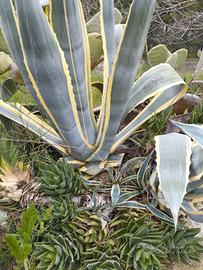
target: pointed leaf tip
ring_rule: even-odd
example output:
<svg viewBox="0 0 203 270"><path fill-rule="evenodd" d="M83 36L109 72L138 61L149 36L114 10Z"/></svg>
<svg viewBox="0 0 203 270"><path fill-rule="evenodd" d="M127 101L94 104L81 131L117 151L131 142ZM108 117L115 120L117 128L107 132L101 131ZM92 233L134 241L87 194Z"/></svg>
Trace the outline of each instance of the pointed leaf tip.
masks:
<svg viewBox="0 0 203 270"><path fill-rule="evenodd" d="M156 144L157 164L157 168L160 185L162 191L165 199L172 213L174 221L175 228L177 228L179 211L185 195L187 186L189 181L189 169L191 161L191 155L192 141L188 136L180 134L174 133L170 133L172 134L162 135L155 137Z"/></svg>

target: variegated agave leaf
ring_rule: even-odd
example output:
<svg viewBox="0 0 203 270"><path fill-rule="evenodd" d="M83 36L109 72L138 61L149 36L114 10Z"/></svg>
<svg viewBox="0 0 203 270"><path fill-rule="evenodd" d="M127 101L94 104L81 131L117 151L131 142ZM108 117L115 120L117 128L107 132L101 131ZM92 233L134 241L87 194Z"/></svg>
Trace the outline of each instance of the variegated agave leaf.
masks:
<svg viewBox="0 0 203 270"><path fill-rule="evenodd" d="M76 164L84 172L93 175L106 166L117 166L123 158L114 154L124 141L130 136L148 119L155 113L159 112L175 102L185 93L187 89L183 80L168 64L162 64L147 71L138 81L134 79L139 68L156 0L133 0L124 30L117 49L116 44L114 10L114 0L100 0L101 8L100 17L104 56L104 85L101 109L99 118L97 122L94 116L91 86L91 72L90 49L87 30L80 0L50 0L49 21L44 13L39 0L15 0L15 6L12 0L0 0L0 26L3 32L11 53L29 90L42 113L49 120L50 126L35 116L29 113L23 108L19 109L19 104L16 108L1 101L0 105L0 113L22 125L26 126L40 136L66 156L70 154L67 159L71 164ZM136 106L150 98L150 102L143 111L122 130L118 132L122 118Z"/></svg>
<svg viewBox="0 0 203 270"><path fill-rule="evenodd" d="M187 124L186 124L173 121L171 122L183 132L193 139L194 143L193 144L191 161L190 172L190 182L187 188L187 194L183 203L182 207L189 217L195 221L203 224L203 128L201 125Z"/></svg>
<svg viewBox="0 0 203 270"><path fill-rule="evenodd" d="M188 136L175 133L170 133L172 134L162 135L155 137L156 144L157 164L157 169L161 191L162 191L165 199L172 213L174 220L175 228L177 228L178 219L179 211L186 193L186 189L189 182L189 171L191 159L191 155L192 141Z"/></svg>
<svg viewBox="0 0 203 270"><path fill-rule="evenodd" d="M188 135L190 137L198 144L203 148L203 127L201 125L191 124L187 124L174 121L171 121L173 125L174 125L178 128L184 133Z"/></svg>

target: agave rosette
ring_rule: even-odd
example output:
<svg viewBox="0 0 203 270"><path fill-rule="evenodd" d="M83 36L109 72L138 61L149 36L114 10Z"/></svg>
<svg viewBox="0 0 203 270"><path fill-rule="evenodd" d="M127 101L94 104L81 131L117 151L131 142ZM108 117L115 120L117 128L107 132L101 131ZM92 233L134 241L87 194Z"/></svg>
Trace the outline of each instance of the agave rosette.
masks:
<svg viewBox="0 0 203 270"><path fill-rule="evenodd" d="M62 153L70 164L77 165L83 173L94 175L101 171L105 166L116 166L122 161L122 156L116 155L117 149L146 121L153 115L161 111L174 103L185 93L187 88L183 80L169 64L161 64L150 69L135 81L136 74L139 68L156 0L133 0L128 18L118 46L116 46L114 12L114 0L100 0L101 7L100 18L104 57L104 74L102 103L99 117L97 121L94 115L92 98L90 49L87 31L80 0L55 0L49 1L49 21L44 13L39 0L0 0L0 25L12 56L16 63L29 90L43 114L47 119L49 123L44 121L18 104L12 105L0 100L0 114L28 128ZM121 121L125 115L138 105L150 99L148 105L123 129L119 130Z"/></svg>

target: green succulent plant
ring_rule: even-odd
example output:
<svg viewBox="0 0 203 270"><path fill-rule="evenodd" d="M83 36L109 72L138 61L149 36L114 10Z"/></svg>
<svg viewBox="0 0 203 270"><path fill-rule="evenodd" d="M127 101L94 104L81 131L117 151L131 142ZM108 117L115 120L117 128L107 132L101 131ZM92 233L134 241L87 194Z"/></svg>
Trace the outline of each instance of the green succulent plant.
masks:
<svg viewBox="0 0 203 270"><path fill-rule="evenodd" d="M53 197L57 196L58 197L59 195L65 198L68 196L71 197L81 194L81 193L84 188L84 183L82 179L74 170L71 165L70 165L63 161L59 161L54 164L50 163L51 164L42 164L41 166L40 173L40 177L41 187L45 194L49 195Z"/></svg>
<svg viewBox="0 0 203 270"><path fill-rule="evenodd" d="M195 106L191 113L190 117L189 115L188 123L191 124L203 124L203 105L202 103L200 104Z"/></svg>
<svg viewBox="0 0 203 270"><path fill-rule="evenodd" d="M114 227L114 232L111 237L117 241L118 241L118 248L120 251L120 257L121 261L125 264L125 269L130 269L134 266L134 269L142 269L146 270L155 269L160 269L161 262L167 259L166 253L166 249L163 244L163 236L164 232L155 221L151 220L151 222L146 215L142 216L143 217L127 215L129 216L125 215L118 215L112 225L110 225Z"/></svg>
<svg viewBox="0 0 203 270"><path fill-rule="evenodd" d="M64 222L68 220L72 220L75 215L76 207L74 203L69 199L69 197L64 198L60 197L56 199L53 202L52 207L53 205L52 212L53 216L52 217L58 220L63 223Z"/></svg>
<svg viewBox="0 0 203 270"><path fill-rule="evenodd" d="M99 247L92 249L87 250L84 254L83 252L84 263L81 264L83 265L81 268L81 270L96 270L94 269L100 270L104 269L113 270L122 270L124 269L119 257L106 247L104 246L103 248Z"/></svg>
<svg viewBox="0 0 203 270"><path fill-rule="evenodd" d="M197 237L197 235L200 231L200 229L196 228L191 229L187 228L183 228L176 231L172 228L166 233L165 238L165 242L171 256L175 257L176 258L186 264L192 265L193 260L194 261L198 261L200 257L200 256L203 252L203 247L201 244L203 239L199 237Z"/></svg>
<svg viewBox="0 0 203 270"><path fill-rule="evenodd" d="M16 234L6 234L6 244L11 254L15 259L17 264L20 268L18 269L22 269L21 267L25 266L25 269L29 269L29 257L33 249L33 232L37 224L39 217L38 213L34 205L32 205L22 214L20 225L18 226Z"/></svg>
<svg viewBox="0 0 203 270"><path fill-rule="evenodd" d="M104 220L100 217L97 215L87 211L83 211L75 217L69 225L71 229L77 233L81 241L87 245L96 245L101 242L106 238L108 234L108 229L102 225L107 223L102 223ZM63 228L65 229L65 225Z"/></svg>
<svg viewBox="0 0 203 270"><path fill-rule="evenodd" d="M76 241L72 237L72 236L67 234L63 236L59 234L57 235L49 235L45 241L36 244L36 250L33 256L35 258L36 262L36 268L34 269L47 270L47 269L54 270L66 270L64 269L70 270L75 269L77 261L80 259L80 250L78 249Z"/></svg>

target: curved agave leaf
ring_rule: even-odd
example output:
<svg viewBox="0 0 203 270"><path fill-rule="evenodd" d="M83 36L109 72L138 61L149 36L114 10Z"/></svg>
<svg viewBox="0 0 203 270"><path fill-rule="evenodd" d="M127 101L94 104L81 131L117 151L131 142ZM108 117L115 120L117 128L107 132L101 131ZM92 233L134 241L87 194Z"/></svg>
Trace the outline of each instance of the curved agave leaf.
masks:
<svg viewBox="0 0 203 270"><path fill-rule="evenodd" d="M23 52L21 46L20 37L18 33L16 21L16 17L14 15L14 8L11 1L10 0L8 1L0 1L0 5L4 5L3 6L0 10L0 24L5 38L8 45L9 45L9 49L12 55L13 59L15 59L15 61L19 69L28 88L35 100L35 101L43 114L47 117L54 127L56 128L48 115L39 101L37 97L37 95L30 80L28 73L25 66Z"/></svg>
<svg viewBox="0 0 203 270"><path fill-rule="evenodd" d="M142 162L137 174L137 182L139 187L146 188L147 184L146 179L145 180L146 176L147 170L149 166L149 164L154 153L154 149L144 160L143 162Z"/></svg>
<svg viewBox="0 0 203 270"><path fill-rule="evenodd" d="M18 104L14 107L8 104L2 100L0 100L0 114L29 129L34 133L36 134L45 141L47 142L55 148L60 152L66 155L68 154L68 150L66 145L65 147L63 141L58 135L54 129L45 122L22 106L22 105Z"/></svg>
<svg viewBox="0 0 203 270"><path fill-rule="evenodd" d="M185 84L185 83L181 77L179 75L170 65L166 64L160 64L154 67L153 67L147 71L136 81L135 82L130 92L129 100L126 109L126 114L129 112L135 107L152 97L154 97L164 92L165 91L169 92L171 87L182 85L182 88Z"/></svg>
<svg viewBox="0 0 203 270"><path fill-rule="evenodd" d="M112 70L108 82L108 88L104 95L103 95L100 121L99 126L98 143L98 147L95 153L101 158L105 160L113 143L122 118L126 108L126 102L129 96L129 92L133 84L135 75L139 66L148 32L155 4L155 0L136 0L138 1L133 1L120 45L113 64ZM95 155L92 155L88 160L95 159ZM133 52L132 54L128 52Z"/></svg>
<svg viewBox="0 0 203 270"><path fill-rule="evenodd" d="M115 39L115 32L114 27L115 29L114 9L114 0L104 1L106 0L100 0L101 10L100 16L101 26L102 39L103 43L104 57L104 63L105 67L104 68L104 90L102 91L106 91L107 85L107 81L112 71L112 68L116 51L115 50L115 44L116 46Z"/></svg>
<svg viewBox="0 0 203 270"><path fill-rule="evenodd" d="M185 135L174 133L170 133L172 134L162 135L155 137L156 144L157 164L157 170L161 189L163 193L165 199L168 204L173 216L175 228L177 228L179 210L183 201L183 199L186 193L186 188L189 182L189 172L191 152L192 143L190 138Z"/></svg>
<svg viewBox="0 0 203 270"><path fill-rule="evenodd" d="M114 1L112 0L108 1L102 0L100 0L101 11L100 13L101 31L103 47L104 55L104 60L103 81L103 87L102 104L98 122L98 126L100 127L100 132L102 128L102 126L101 122L102 122L104 118L104 111L106 108L107 95L108 83L109 78L112 71L113 65L114 60L116 52L115 26L114 11ZM101 131L97 139L97 144L99 144L100 137L101 135Z"/></svg>
<svg viewBox="0 0 203 270"><path fill-rule="evenodd" d="M190 171L190 182L196 181L200 179L203 175L203 148L199 145L197 143L193 143L192 152L191 162Z"/></svg>
<svg viewBox="0 0 203 270"><path fill-rule="evenodd" d="M175 121L171 120L172 125L173 124L182 131L189 136L198 144L203 148L203 127L199 125L191 124L180 123Z"/></svg>
<svg viewBox="0 0 203 270"><path fill-rule="evenodd" d="M150 96L154 96L154 97L150 102L145 108L145 109L140 112L127 126L116 135L115 141L109 152L114 153L119 146L130 136L145 122L151 117L155 114L172 105L187 91L187 87L182 79L179 77L180 78L176 82L165 84L162 88L158 88L159 86L159 82L157 82L157 89L156 87L152 88L154 89L154 93L152 92L150 88L150 84L148 84L148 94L150 91L150 95L149 94L147 98L151 97ZM164 75L167 76L167 73Z"/></svg>
<svg viewBox="0 0 203 270"><path fill-rule="evenodd" d="M50 3L51 6L50 15L51 24L56 34L61 47L65 55L66 60L68 64L70 75L77 106L78 113L83 132L87 141L91 144L94 144L96 140L96 134L95 129L96 125L93 113L93 103L91 87L91 74L90 53L89 42L85 22L81 5L80 1L70 0L62 1L64 0L51 0Z"/></svg>
<svg viewBox="0 0 203 270"><path fill-rule="evenodd" d="M194 143L193 144L192 153L190 171L190 182L188 185L187 190L187 194L185 197L186 200L192 201L193 204L196 200L200 200L200 202L203 202L203 149L198 144Z"/></svg>
<svg viewBox="0 0 203 270"><path fill-rule="evenodd" d="M159 219L162 220L163 220L168 224L172 225L174 224L174 220L169 216L165 213L155 207L153 203L147 202L146 205L146 209L148 210Z"/></svg>
<svg viewBox="0 0 203 270"><path fill-rule="evenodd" d="M116 208L124 208L139 209L144 210L148 209L145 207L147 206L137 201L129 201L125 202L116 204Z"/></svg>

